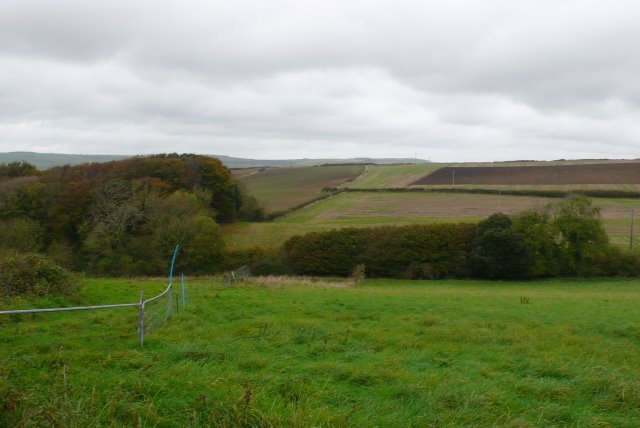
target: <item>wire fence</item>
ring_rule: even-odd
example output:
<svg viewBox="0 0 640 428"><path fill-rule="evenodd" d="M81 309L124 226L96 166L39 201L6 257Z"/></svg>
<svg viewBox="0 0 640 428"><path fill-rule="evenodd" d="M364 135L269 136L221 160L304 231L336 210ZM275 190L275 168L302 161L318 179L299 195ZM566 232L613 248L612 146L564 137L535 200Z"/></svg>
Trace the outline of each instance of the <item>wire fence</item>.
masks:
<svg viewBox="0 0 640 428"><path fill-rule="evenodd" d="M185 278L183 274L178 284L174 284L171 276L168 286L158 295L145 299L141 290L139 302L102 305L0 311L0 347L4 353L21 353L23 348L30 348L28 352L43 353L49 352L53 349L83 347L88 343L105 347L131 340L137 336L138 344L142 347L147 336L159 330L169 319L172 315L184 309L188 301L197 301L203 298L212 297L223 285L232 286L240 282L251 273L246 267L217 277L197 277Z"/></svg>

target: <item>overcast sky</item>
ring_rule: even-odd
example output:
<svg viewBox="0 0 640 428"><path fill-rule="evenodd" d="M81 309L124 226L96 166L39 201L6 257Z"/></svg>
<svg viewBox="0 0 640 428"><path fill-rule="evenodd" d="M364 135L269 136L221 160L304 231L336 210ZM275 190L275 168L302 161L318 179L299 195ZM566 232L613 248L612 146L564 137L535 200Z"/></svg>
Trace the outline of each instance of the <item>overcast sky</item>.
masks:
<svg viewBox="0 0 640 428"><path fill-rule="evenodd" d="M583 158L640 158L640 3L636 0L414 0L318 0L136 1L0 0L0 150L100 154L135 154L185 152L256 158L416 157L440 161Z"/></svg>

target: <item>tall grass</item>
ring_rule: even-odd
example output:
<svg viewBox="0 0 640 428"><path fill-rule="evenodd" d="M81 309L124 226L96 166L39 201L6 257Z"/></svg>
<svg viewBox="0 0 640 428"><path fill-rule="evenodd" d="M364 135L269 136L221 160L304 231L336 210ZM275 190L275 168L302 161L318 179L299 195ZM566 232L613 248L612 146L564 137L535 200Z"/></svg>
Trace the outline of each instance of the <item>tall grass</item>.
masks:
<svg viewBox="0 0 640 428"><path fill-rule="evenodd" d="M49 321L57 327L57 337L32 335L16 348L6 341L0 349L0 426L421 426L640 426L640 282L636 280L610 280L522 282L437 281L429 282L367 280L356 287L309 286L302 281L281 286L254 285L249 281L229 288L213 280L190 280L187 305L139 348L126 313L85 314L96 337L104 333L104 323L111 323L122 337L73 343L75 324L62 318ZM127 294L136 295L141 284L93 279L85 289L85 301L129 300ZM40 318L19 320L23 327L41 328ZM12 333L16 324L0 326L0 336ZM149 283L144 287L161 289L162 283Z"/></svg>

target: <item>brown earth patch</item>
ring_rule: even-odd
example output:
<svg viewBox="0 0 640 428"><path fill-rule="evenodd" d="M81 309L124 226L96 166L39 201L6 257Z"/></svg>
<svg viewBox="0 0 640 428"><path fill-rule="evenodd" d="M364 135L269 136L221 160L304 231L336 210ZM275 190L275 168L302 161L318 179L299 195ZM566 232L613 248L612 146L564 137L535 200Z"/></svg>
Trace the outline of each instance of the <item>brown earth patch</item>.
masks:
<svg viewBox="0 0 640 428"><path fill-rule="evenodd" d="M447 167L437 170L413 183L415 185L516 185L520 184L527 185L604 184L640 184L640 163L616 163L571 165L501 167Z"/></svg>

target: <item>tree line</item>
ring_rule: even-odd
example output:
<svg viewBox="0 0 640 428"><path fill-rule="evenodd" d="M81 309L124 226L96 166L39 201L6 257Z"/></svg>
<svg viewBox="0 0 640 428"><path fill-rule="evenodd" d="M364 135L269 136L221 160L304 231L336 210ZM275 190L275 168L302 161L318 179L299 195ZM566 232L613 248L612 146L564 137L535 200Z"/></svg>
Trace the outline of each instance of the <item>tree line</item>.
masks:
<svg viewBox="0 0 640 428"><path fill-rule="evenodd" d="M0 193L0 249L18 252L41 252L66 267L99 275L153 275L165 273L168 258L176 243L182 243L184 250L179 267L193 273L212 273L220 268L223 257L223 244L218 225L241 220L261 220L265 215L255 200L233 179L229 170L218 159L188 154L164 154L110 162L58 167L40 172L21 163L0 166Z"/></svg>
<svg viewBox="0 0 640 428"><path fill-rule="evenodd" d="M640 274L640 254L622 249L609 243L597 209L586 196L574 195L557 204L511 216L498 213L477 224L438 224L356 229L344 229L312 233L291 238L284 245L282 253L270 263L271 269L306 275L324 275L347 276L358 266L364 266L368 276L379 277L420 279L457 278L518 279L541 277L566 276L634 276Z"/></svg>

